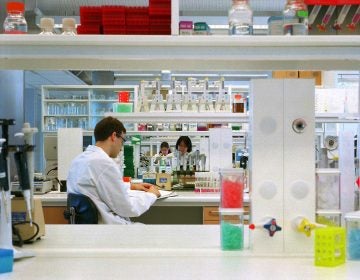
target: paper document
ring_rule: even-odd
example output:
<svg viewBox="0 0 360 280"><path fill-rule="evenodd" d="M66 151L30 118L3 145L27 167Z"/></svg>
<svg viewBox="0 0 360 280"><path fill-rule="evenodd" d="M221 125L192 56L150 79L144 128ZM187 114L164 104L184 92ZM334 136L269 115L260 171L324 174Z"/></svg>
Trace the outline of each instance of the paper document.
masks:
<svg viewBox="0 0 360 280"><path fill-rule="evenodd" d="M159 191L161 195L158 199L161 199L169 197L173 197L179 195L176 192L172 191L159 190Z"/></svg>

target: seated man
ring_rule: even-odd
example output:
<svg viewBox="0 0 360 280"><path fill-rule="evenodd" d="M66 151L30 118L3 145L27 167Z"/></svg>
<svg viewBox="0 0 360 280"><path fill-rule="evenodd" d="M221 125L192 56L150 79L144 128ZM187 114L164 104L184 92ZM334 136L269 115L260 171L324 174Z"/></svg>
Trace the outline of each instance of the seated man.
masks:
<svg viewBox="0 0 360 280"><path fill-rule="evenodd" d="M125 137L126 129L120 121L112 117L108 117L101 120L96 126L94 130L95 146L91 145L87 147L85 151L74 159L71 164L67 180L67 189L68 193L72 193L83 194L89 197L95 204L99 212L99 223L114 224L131 224L129 217L137 217L147 211L160 195L156 186L147 183L137 184L132 184L130 188L125 185L119 167L112 158L116 158L122 148L125 141Z"/></svg>

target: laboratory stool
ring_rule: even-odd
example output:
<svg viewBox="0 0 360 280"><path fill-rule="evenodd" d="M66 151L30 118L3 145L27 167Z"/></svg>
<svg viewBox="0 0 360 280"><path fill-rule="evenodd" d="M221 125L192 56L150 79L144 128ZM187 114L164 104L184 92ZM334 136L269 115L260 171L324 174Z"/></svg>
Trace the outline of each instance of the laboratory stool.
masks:
<svg viewBox="0 0 360 280"><path fill-rule="evenodd" d="M98 224L98 211L95 205L91 199L85 195L80 194L68 193L67 200L67 208L64 212L65 219L69 220L69 224Z"/></svg>

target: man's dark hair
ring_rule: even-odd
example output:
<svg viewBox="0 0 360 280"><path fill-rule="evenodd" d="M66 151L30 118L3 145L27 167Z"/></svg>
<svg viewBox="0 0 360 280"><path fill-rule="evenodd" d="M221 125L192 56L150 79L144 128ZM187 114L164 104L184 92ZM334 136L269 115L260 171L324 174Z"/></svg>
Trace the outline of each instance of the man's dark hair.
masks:
<svg viewBox="0 0 360 280"><path fill-rule="evenodd" d="M187 152L191 152L192 150L192 143L189 137L187 136L180 136L176 143L176 150L178 150L178 147L182 141L186 146L187 148Z"/></svg>
<svg viewBox="0 0 360 280"><path fill-rule="evenodd" d="M126 130L122 122L115 118L111 117L106 117L97 123L95 127L94 132L95 141L103 141L107 139L114 132L116 132L116 134L121 135L122 133L126 133Z"/></svg>

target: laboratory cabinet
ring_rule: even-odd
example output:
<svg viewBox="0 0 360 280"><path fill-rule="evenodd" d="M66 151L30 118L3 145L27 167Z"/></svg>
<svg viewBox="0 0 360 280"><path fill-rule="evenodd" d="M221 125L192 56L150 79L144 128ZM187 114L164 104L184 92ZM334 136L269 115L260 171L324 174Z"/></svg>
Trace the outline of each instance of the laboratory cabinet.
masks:
<svg viewBox="0 0 360 280"><path fill-rule="evenodd" d="M42 85L42 132L56 132L60 128L70 128L77 127L81 128L85 131L92 131L99 120L103 118L105 113L113 111L116 105L119 101L119 92L128 92L131 97L129 104L131 107L136 106L136 102L137 96L138 86L85 86L63 85L58 86Z"/></svg>
<svg viewBox="0 0 360 280"><path fill-rule="evenodd" d="M152 206L149 210L141 216L136 218L132 218L133 221L148 224L202 224L206 225L215 224L219 224L219 206L173 206ZM63 213L67 206L43 206L45 224L66 224L69 222L64 218ZM247 201L244 206L244 218L246 225L249 221L249 209L250 207Z"/></svg>

